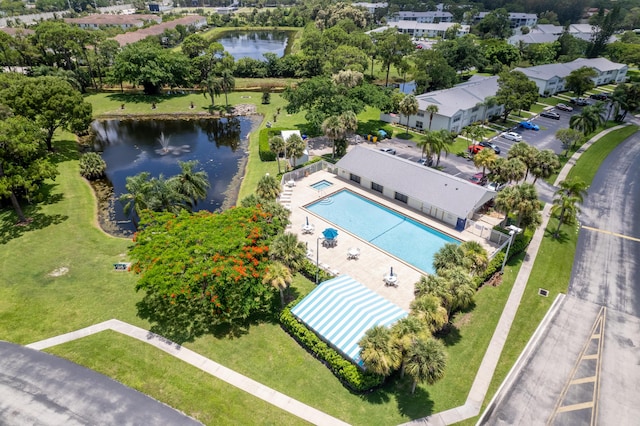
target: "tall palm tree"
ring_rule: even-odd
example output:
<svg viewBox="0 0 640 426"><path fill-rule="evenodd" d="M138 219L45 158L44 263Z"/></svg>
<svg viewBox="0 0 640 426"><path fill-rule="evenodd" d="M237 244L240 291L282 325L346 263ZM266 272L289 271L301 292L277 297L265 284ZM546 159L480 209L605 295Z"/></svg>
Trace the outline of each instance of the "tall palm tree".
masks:
<svg viewBox="0 0 640 426"><path fill-rule="evenodd" d="M346 127L343 121L337 116L330 116L322 122L321 128L323 132L326 137L332 140L332 158L335 158L336 146L338 140L344 138L346 131Z"/></svg>
<svg viewBox="0 0 640 426"><path fill-rule="evenodd" d="M213 110L215 103L215 96L219 96L222 91L222 86L219 78L212 73L207 76L207 78L204 82L204 89L203 94L206 98L208 94L211 100L210 110Z"/></svg>
<svg viewBox="0 0 640 426"><path fill-rule="evenodd" d="M450 267L463 265L464 261L464 252L461 250L460 245L453 243L445 243L433 256L433 266L436 271Z"/></svg>
<svg viewBox="0 0 640 426"><path fill-rule="evenodd" d="M432 334L442 329L449 322L449 317L446 309L442 305L442 299L434 294L425 294L411 301L411 313L421 320Z"/></svg>
<svg viewBox="0 0 640 426"><path fill-rule="evenodd" d="M472 124L464 128L463 131L467 138L471 139L472 144L474 144L477 139L478 141L483 137L484 133L482 127L476 124Z"/></svg>
<svg viewBox="0 0 640 426"><path fill-rule="evenodd" d="M399 348L395 343L391 330L384 326L379 325L371 328L367 331L359 343L361 349L360 356L366 369L374 373L387 377L395 370L400 367L402 360L401 352Z"/></svg>
<svg viewBox="0 0 640 426"><path fill-rule="evenodd" d="M579 114L574 114L570 119L570 128L581 131L585 135L589 134L595 131L604 121L603 113L601 105L596 104L596 105L585 106Z"/></svg>
<svg viewBox="0 0 640 426"><path fill-rule="evenodd" d="M510 183L511 182L517 182L524 178L526 173L527 166L524 162L517 158L513 158L506 160L501 171L505 180Z"/></svg>
<svg viewBox="0 0 640 426"><path fill-rule="evenodd" d="M188 198L187 204L191 209L195 206L199 200L205 199L207 195L207 191L210 186L207 173L204 171L194 171L194 169L198 164L198 160L184 162L180 161L178 163L181 169L180 173L170 178L175 189L181 194Z"/></svg>
<svg viewBox="0 0 640 426"><path fill-rule="evenodd" d="M576 215L581 211L577 204L579 201L577 197L560 193L553 200L553 205L551 209L551 214L558 216L558 225L553 234L555 238L558 238L560 233L560 229L563 224L572 222Z"/></svg>
<svg viewBox="0 0 640 426"><path fill-rule="evenodd" d="M346 138L352 135L357 131L358 127L358 119L356 114L353 111L349 110L342 113L339 118L343 125L345 132L344 139L340 141L340 143L338 151L338 155L343 156L346 152Z"/></svg>
<svg viewBox="0 0 640 426"><path fill-rule="evenodd" d="M483 123L484 125L487 121L487 114L489 110L490 109L497 105L497 102L495 96L490 96L486 98L485 98L481 105L484 106L483 119Z"/></svg>
<svg viewBox="0 0 640 426"><path fill-rule="evenodd" d="M284 291L289 288L293 278L290 270L283 264L279 262L272 262L267 268L263 277L263 284L269 284L276 289L279 290L281 301L281 306L284 307L285 301Z"/></svg>
<svg viewBox="0 0 640 426"><path fill-rule="evenodd" d="M228 98L228 93L232 91L235 87L235 78L231 69L226 68L221 71L219 75L219 84L221 89L225 96L225 104L228 108L229 105Z"/></svg>
<svg viewBox="0 0 640 426"><path fill-rule="evenodd" d="M464 254L464 263L466 267L472 275L478 275L488 266L488 256L487 252L481 244L476 241L471 240L461 243L460 248Z"/></svg>
<svg viewBox="0 0 640 426"><path fill-rule="evenodd" d="M256 194L261 198L268 200L275 200L279 196L281 189L280 184L276 178L268 174L266 174L258 181L256 189Z"/></svg>
<svg viewBox="0 0 640 426"><path fill-rule="evenodd" d="M137 220L140 216L141 211L149 208L149 202L151 187L149 172L142 172L134 176L127 177L125 186L127 193L123 194L119 197L119 201L123 204L123 211L125 215L132 218L134 225L137 225Z"/></svg>
<svg viewBox="0 0 640 426"><path fill-rule="evenodd" d="M283 233L276 236L271 243L269 249L270 257L275 260L280 262L294 273L300 270L303 266L307 250L306 246L303 242L299 241L297 235L290 233Z"/></svg>
<svg viewBox="0 0 640 426"><path fill-rule="evenodd" d="M535 163L531 171L534 178L533 184L535 184L538 178L547 178L553 174L558 171L561 166L558 156L553 151L549 149L545 149L538 152L535 159Z"/></svg>
<svg viewBox="0 0 640 426"><path fill-rule="evenodd" d="M527 183L523 183L515 187L518 192L515 205L515 211L517 214L517 226L525 228L531 226L537 226L541 221L540 212L542 205L538 198L537 190L533 184Z"/></svg>
<svg viewBox="0 0 640 426"><path fill-rule="evenodd" d="M537 154L538 154L538 149L527 143L523 141L514 144L509 150L507 156L508 159L517 158L525 164L526 168L524 176L525 181L528 176L530 169L534 166Z"/></svg>
<svg viewBox="0 0 640 426"><path fill-rule="evenodd" d="M568 180L564 180L559 183L560 188L556 191L556 195L562 193L570 196L576 196L581 204L584 200L584 198L587 194L587 190L588 186L585 182L578 178L573 178Z"/></svg>
<svg viewBox="0 0 640 426"><path fill-rule="evenodd" d="M439 271L438 273L444 280L449 294L448 301L447 312L450 318L453 312L457 310L467 308L473 301L473 297L475 294L475 284L473 279L463 266L457 266L455 267L447 268Z"/></svg>
<svg viewBox="0 0 640 426"><path fill-rule="evenodd" d="M427 337L429 334L424 322L414 315L409 315L395 322L391 329L395 344L399 348L403 360L401 368L401 377L404 377L404 362L409 349L413 345L415 340L420 337Z"/></svg>
<svg viewBox="0 0 640 426"><path fill-rule="evenodd" d="M505 219L503 223L503 227L507 225L509 216L515 209L516 204L518 200L516 199L520 196L519 192L515 186L508 186L498 193L495 199L495 206L497 210L505 214Z"/></svg>
<svg viewBox="0 0 640 426"><path fill-rule="evenodd" d="M495 163L498 157L492 149L484 149L479 152L473 157L473 162L476 167L482 167L482 174L484 175L487 168L491 169Z"/></svg>
<svg viewBox="0 0 640 426"><path fill-rule="evenodd" d="M153 211L164 211L177 214L182 210L187 208L189 198L178 191L177 182L167 179L166 180L162 174L157 178L152 178L150 182L151 186L150 190L149 209Z"/></svg>
<svg viewBox="0 0 640 426"><path fill-rule="evenodd" d="M301 137L296 134L292 134L286 142L287 147L289 156L293 162L294 169L296 165L296 159L303 155L306 148L305 144Z"/></svg>
<svg viewBox="0 0 640 426"><path fill-rule="evenodd" d="M280 165L280 154L284 151L285 147L285 142L281 136L274 136L269 139L269 147L271 151L275 153L278 167L278 174L282 173L281 172Z"/></svg>
<svg viewBox="0 0 640 426"><path fill-rule="evenodd" d="M426 107L426 112L429 113L429 123L428 130L431 131L433 116L433 115L438 113L439 111L439 109L437 105L435 105L431 104Z"/></svg>
<svg viewBox="0 0 640 426"><path fill-rule="evenodd" d="M418 113L419 107L418 101L413 94L407 94L400 102L398 108L399 112L407 117L406 132L407 136L409 133L409 126L410 116Z"/></svg>
<svg viewBox="0 0 640 426"><path fill-rule="evenodd" d="M407 356L406 373L413 379L412 390L412 395L414 392L418 383L426 383L431 385L441 379L444 375L447 363L447 357L444 346L439 340L431 338L427 339L418 339L411 348Z"/></svg>

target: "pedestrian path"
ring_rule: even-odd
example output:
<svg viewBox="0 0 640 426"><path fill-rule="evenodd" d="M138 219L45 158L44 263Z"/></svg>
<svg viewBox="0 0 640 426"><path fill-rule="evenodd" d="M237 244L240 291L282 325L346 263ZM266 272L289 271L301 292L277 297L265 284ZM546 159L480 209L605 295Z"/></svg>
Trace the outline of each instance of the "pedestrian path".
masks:
<svg viewBox="0 0 640 426"><path fill-rule="evenodd" d="M207 358L177 344L161 336L143 329L115 319L106 321L72 332L54 337L27 345L29 348L40 350L68 342L107 330L115 331L151 345L223 381L290 413L313 424L322 425L348 425L342 421L305 404L221 365Z"/></svg>

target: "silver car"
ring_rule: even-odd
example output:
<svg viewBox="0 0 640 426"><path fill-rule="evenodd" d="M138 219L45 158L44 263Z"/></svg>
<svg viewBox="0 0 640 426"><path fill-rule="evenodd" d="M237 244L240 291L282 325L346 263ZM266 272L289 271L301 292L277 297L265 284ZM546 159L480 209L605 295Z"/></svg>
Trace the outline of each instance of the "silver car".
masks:
<svg viewBox="0 0 640 426"><path fill-rule="evenodd" d="M502 136L503 137L509 140L515 141L517 142L522 141L522 136L519 134L515 132L505 132L507 133L503 133Z"/></svg>

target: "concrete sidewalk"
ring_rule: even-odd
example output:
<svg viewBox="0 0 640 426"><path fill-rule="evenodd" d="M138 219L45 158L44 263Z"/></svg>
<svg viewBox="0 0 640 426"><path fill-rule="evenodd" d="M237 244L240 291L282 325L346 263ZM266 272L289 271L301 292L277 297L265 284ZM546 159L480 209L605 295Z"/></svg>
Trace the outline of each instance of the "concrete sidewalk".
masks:
<svg viewBox="0 0 640 426"><path fill-rule="evenodd" d="M258 382L238 373L156 334L143 329L118 320L113 319L83 329L27 345L30 348L40 350L81 338L106 330L112 330L149 344L223 381L313 424L324 425L348 425L342 421L266 386Z"/></svg>

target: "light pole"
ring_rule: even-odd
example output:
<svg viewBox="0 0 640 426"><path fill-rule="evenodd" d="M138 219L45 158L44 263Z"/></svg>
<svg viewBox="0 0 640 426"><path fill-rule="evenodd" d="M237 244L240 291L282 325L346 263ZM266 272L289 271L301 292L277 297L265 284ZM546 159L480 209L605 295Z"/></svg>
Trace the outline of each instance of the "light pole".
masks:
<svg viewBox="0 0 640 426"><path fill-rule="evenodd" d="M315 284L318 285L319 275L319 241L325 239L322 237L317 237L317 241L316 258L316 271Z"/></svg>
<svg viewBox="0 0 640 426"><path fill-rule="evenodd" d="M521 233L522 229L512 225L511 225L507 228L510 230L509 235L509 237L507 249L502 265L500 272L501 276L503 274L504 270L508 257L511 245L515 235Z"/></svg>

